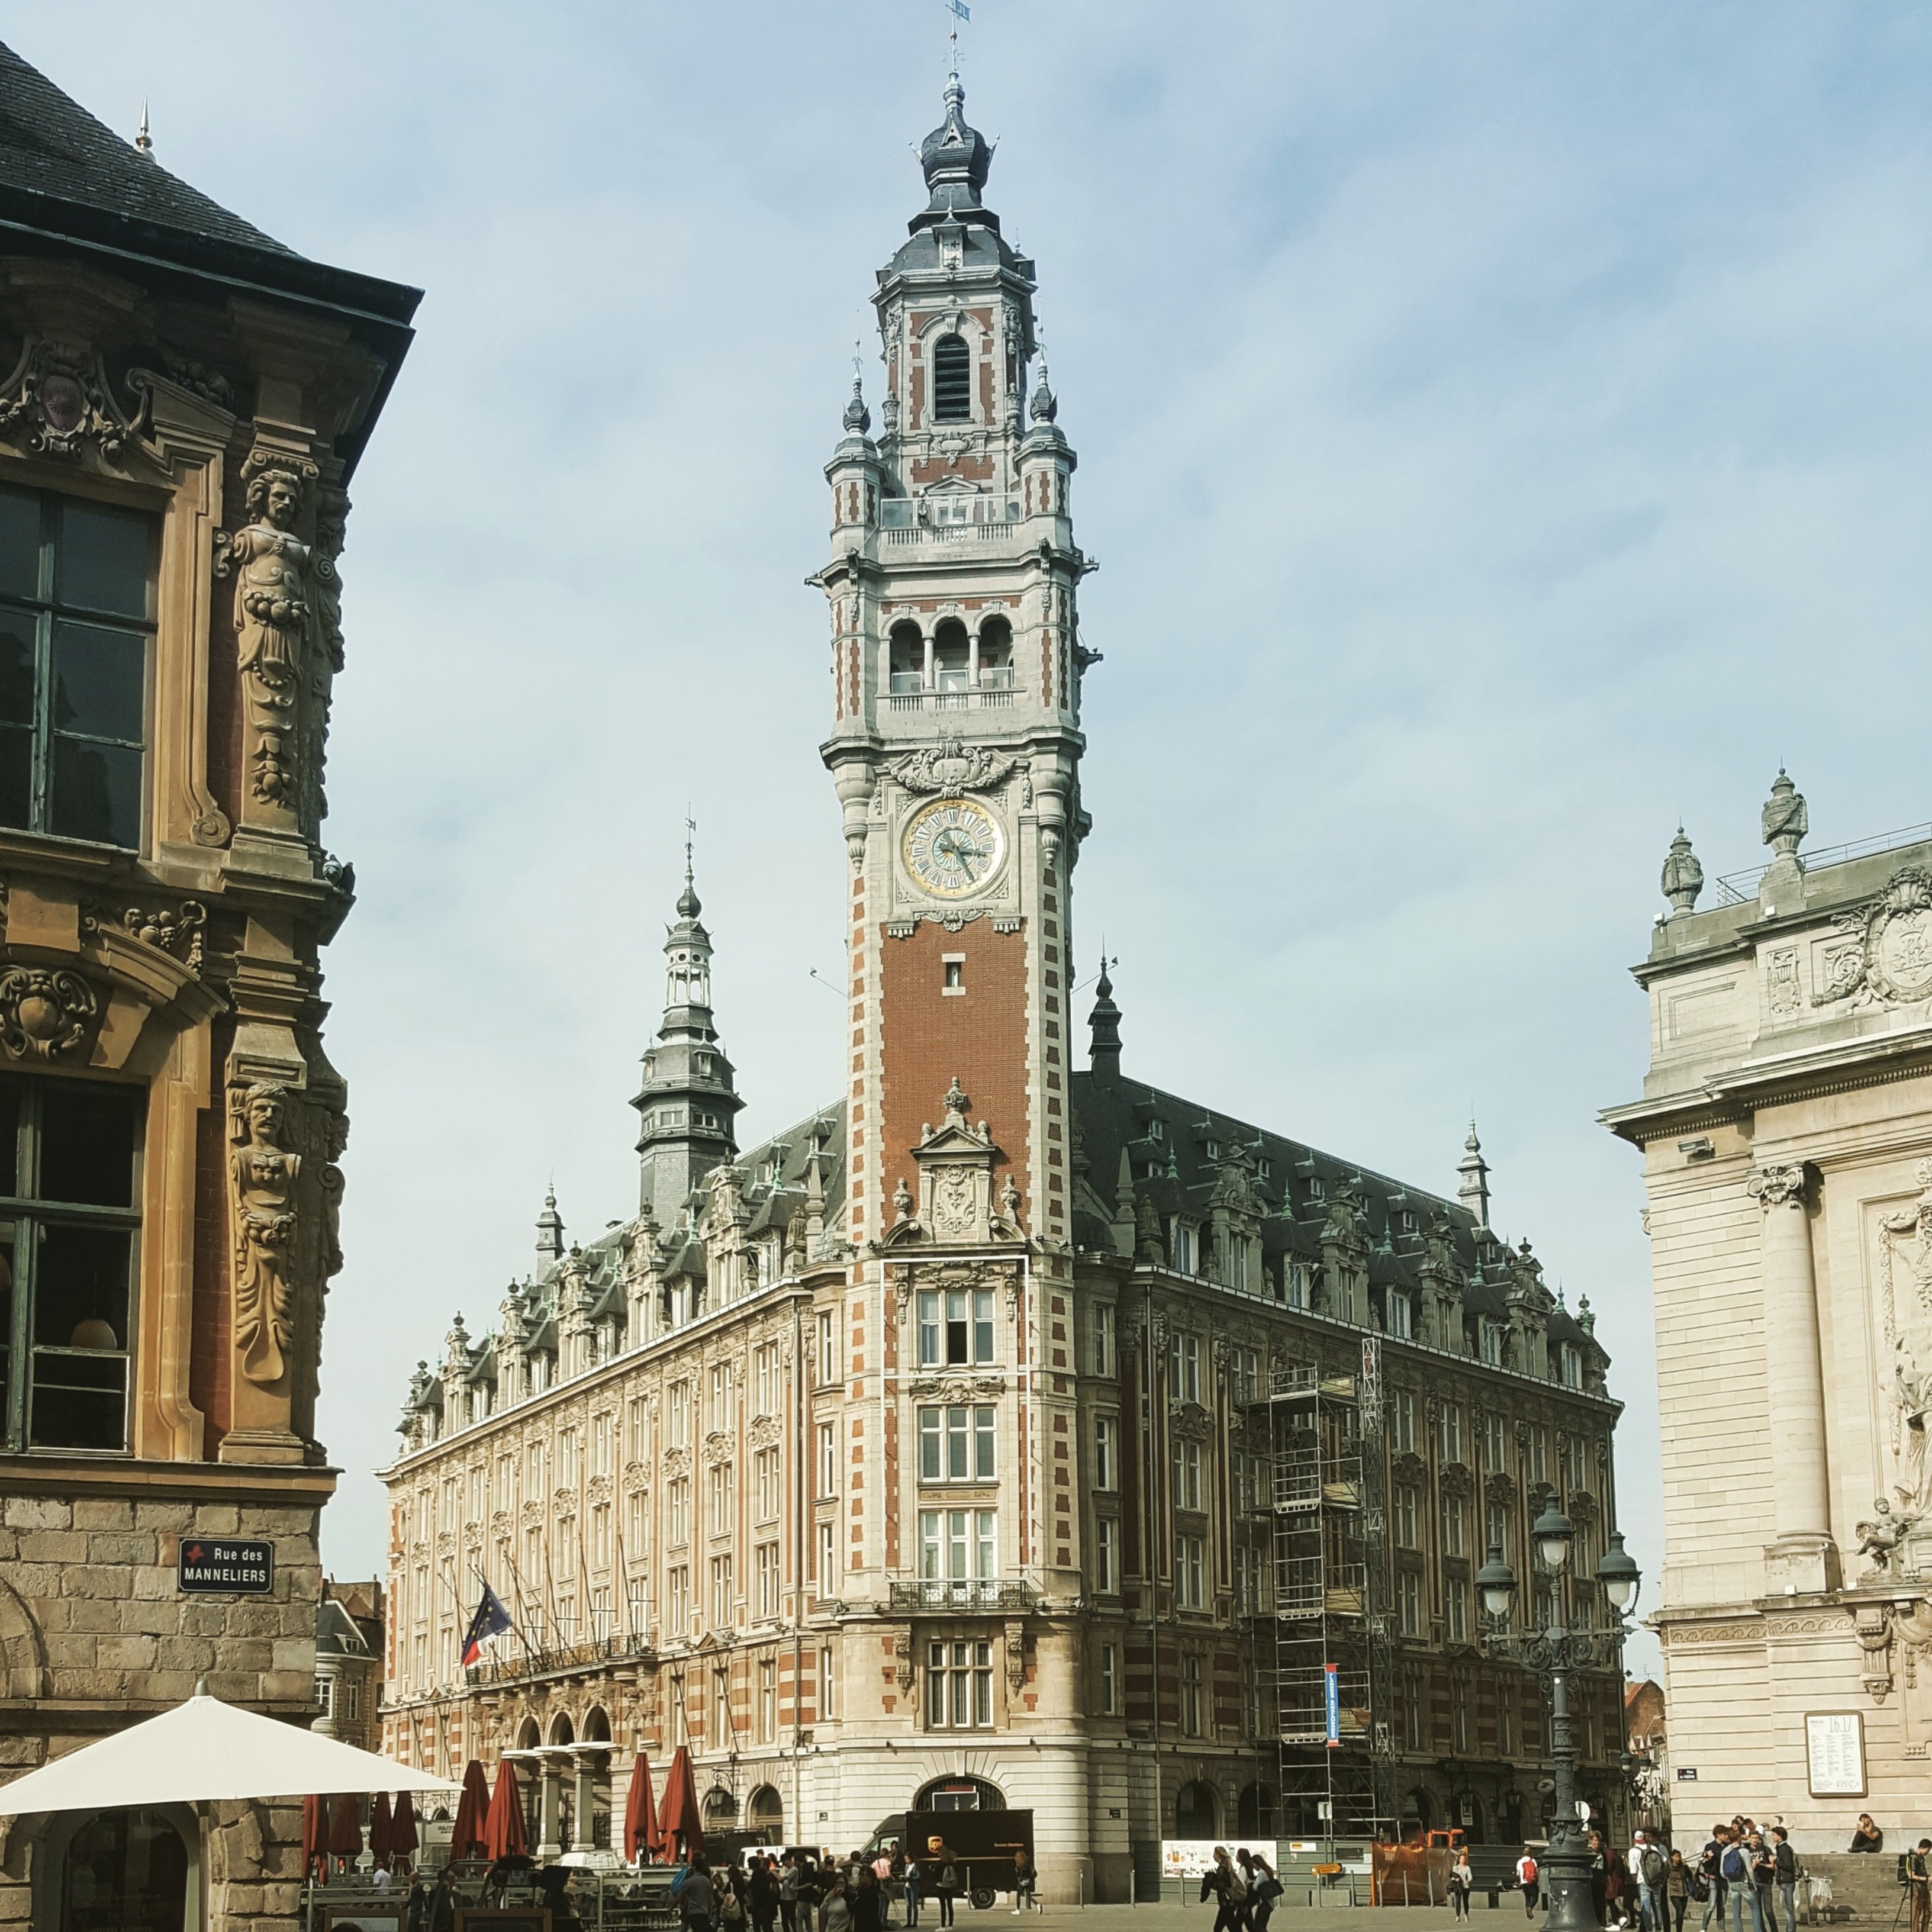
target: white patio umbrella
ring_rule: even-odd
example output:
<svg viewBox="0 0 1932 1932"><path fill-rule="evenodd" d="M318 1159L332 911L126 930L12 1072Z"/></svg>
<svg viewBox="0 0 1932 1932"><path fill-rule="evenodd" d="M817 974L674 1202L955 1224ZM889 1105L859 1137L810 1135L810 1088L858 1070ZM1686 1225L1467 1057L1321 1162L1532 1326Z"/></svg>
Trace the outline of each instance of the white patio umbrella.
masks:
<svg viewBox="0 0 1932 1932"><path fill-rule="evenodd" d="M458 1793L460 1784L229 1704L200 1689L184 1704L55 1760L0 1788L0 1816L157 1805L166 1803L408 1791Z"/></svg>

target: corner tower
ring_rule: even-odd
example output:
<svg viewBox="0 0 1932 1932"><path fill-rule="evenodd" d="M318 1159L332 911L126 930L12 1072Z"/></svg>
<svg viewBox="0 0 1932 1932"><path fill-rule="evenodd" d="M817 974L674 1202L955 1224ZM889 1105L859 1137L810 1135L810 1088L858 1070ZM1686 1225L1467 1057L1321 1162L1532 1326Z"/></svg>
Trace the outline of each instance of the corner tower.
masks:
<svg viewBox="0 0 1932 1932"><path fill-rule="evenodd" d="M677 922L668 928L665 945L667 983L663 1021L656 1040L643 1057L643 1085L632 1103L640 1114L640 1206L664 1226L673 1224L712 1168L736 1156L735 1118L743 1103L735 1091L734 1072L714 1027L709 972L712 952L710 935L698 919L700 911L688 852L684 889L676 904Z"/></svg>
<svg viewBox="0 0 1932 1932"><path fill-rule="evenodd" d="M839 796L850 864L850 1239L862 1246L893 1226L901 1183L914 1180L911 1154L956 1081L998 1147L993 1191L1017 1194L1016 1219L1028 1235L1058 1243L1069 1234L1066 1006L1070 940L1068 878L1085 825L1078 799L1080 674L1092 658L1078 643L1076 592L1090 563L1073 543L1069 488L1075 464L1042 368L1030 410L1024 398L1036 341L1034 263L1009 245L982 198L992 150L968 122L956 73L946 88L944 119L920 148L929 199L874 291L886 375L878 440L858 382L826 476L832 487L832 560L817 578L830 604L833 718L824 754Z"/></svg>

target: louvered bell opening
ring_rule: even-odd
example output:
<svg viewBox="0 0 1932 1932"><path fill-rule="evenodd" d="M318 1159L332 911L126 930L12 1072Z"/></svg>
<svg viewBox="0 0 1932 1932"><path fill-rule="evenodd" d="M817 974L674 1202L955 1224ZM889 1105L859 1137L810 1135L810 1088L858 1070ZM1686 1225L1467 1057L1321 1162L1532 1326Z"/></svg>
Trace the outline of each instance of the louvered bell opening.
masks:
<svg viewBox="0 0 1932 1932"><path fill-rule="evenodd" d="M933 363L934 419L940 422L970 421L971 355L966 343L956 334L942 338L934 348Z"/></svg>

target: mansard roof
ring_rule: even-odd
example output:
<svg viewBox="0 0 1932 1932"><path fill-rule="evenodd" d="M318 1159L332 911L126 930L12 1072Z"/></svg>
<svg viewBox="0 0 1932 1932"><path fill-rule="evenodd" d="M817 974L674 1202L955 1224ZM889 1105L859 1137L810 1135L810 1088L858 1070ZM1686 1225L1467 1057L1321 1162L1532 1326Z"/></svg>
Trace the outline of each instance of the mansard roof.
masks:
<svg viewBox="0 0 1932 1932"><path fill-rule="evenodd" d="M1520 1256L1496 1231L1480 1226L1462 1204L1142 1082L1124 1072L1094 1071L1072 1074L1072 1100L1080 1162L1091 1202L1072 1214L1076 1246L1114 1252L1112 1219L1094 1211L1114 1202L1123 1150L1128 1155L1136 1196L1146 1197L1163 1219L1177 1214L1206 1221L1232 1162L1245 1162L1250 1190L1263 1210L1259 1227L1264 1259L1320 1262L1322 1231L1336 1198L1352 1194L1358 1203L1370 1284L1414 1291L1432 1226L1445 1228L1466 1309L1503 1318ZM1561 1304L1546 1318L1550 1338L1602 1346Z"/></svg>

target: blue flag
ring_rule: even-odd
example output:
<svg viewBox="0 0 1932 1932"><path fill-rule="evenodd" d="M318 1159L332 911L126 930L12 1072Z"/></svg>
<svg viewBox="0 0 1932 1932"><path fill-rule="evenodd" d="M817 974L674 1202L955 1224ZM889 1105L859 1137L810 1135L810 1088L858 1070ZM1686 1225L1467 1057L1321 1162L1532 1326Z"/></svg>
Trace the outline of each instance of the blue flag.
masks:
<svg viewBox="0 0 1932 1932"><path fill-rule="evenodd" d="M460 1661L465 1668L478 1661L484 1644L514 1628L512 1619L487 1581L483 1583L482 1598L466 1631Z"/></svg>

